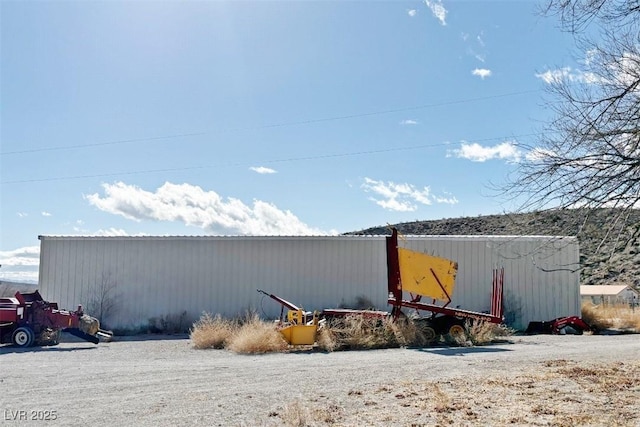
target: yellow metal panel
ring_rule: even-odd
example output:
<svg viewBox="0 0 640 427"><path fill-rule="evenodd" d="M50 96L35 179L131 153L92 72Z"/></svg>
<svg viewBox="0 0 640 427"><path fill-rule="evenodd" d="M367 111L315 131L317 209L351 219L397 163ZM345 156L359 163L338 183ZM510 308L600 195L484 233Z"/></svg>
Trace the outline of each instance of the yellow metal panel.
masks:
<svg viewBox="0 0 640 427"><path fill-rule="evenodd" d="M402 248L398 248L400 275L403 290L411 293L429 297L440 300L448 301L447 294L451 297L453 292L457 270L457 263L450 260Z"/></svg>
<svg viewBox="0 0 640 427"><path fill-rule="evenodd" d="M311 345L315 343L316 338L316 334L318 326L314 324L315 325L291 325L280 329L280 332L288 343L292 345Z"/></svg>

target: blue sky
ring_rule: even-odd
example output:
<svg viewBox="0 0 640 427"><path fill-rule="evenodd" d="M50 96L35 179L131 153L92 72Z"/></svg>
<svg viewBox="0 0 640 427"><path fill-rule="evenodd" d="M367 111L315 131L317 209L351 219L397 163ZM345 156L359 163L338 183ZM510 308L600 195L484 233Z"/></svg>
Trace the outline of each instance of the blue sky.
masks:
<svg viewBox="0 0 640 427"><path fill-rule="evenodd" d="M1 1L0 279L36 282L40 235L285 235L342 233L389 223L502 213L515 207L490 189L490 183L501 183L527 154L517 144L533 144L550 112L545 108L544 87L556 75L580 72L571 37L558 31L556 20L538 15L538 1L343 1L56 2Z"/></svg>

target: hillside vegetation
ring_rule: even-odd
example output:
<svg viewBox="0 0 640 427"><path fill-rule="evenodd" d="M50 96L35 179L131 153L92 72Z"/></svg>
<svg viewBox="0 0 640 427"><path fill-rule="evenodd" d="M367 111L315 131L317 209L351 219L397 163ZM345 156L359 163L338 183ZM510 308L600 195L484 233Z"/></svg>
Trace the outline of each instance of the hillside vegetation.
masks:
<svg viewBox="0 0 640 427"><path fill-rule="evenodd" d="M16 291L20 291L22 293L28 293L37 290L38 286L34 284L29 284L25 283L4 281L0 281L0 297L12 297L15 295Z"/></svg>
<svg viewBox="0 0 640 427"><path fill-rule="evenodd" d="M572 209L516 214L494 215L410 222L393 225L403 234L440 235L528 235L577 236L580 247L581 275L581 284L607 285L616 284L631 285L640 289L640 210L633 210L626 214L626 224L616 225L615 219L621 212L613 209L602 209L591 211L584 209ZM347 234L366 235L389 234L389 226L379 226Z"/></svg>

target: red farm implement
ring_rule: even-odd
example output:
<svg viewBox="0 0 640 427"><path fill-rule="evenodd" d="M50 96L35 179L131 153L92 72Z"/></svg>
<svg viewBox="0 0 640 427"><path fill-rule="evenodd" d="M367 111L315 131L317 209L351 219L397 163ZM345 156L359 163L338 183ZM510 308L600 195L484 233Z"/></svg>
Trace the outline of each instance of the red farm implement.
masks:
<svg viewBox="0 0 640 427"><path fill-rule="evenodd" d="M33 345L46 345L57 344L61 332L66 332L87 341L97 344L100 338L109 339L113 336L111 332L100 329L98 320L85 314L80 305L76 311L61 310L56 303L44 301L39 292L25 293L16 292L14 297L0 298L0 344L12 343L19 347L29 347Z"/></svg>
<svg viewBox="0 0 640 427"><path fill-rule="evenodd" d="M589 325L581 318L577 316L570 316L568 317L562 317L547 321L538 321L530 322L525 332L528 334L536 334L540 333L545 334L562 334L571 331L576 334L581 334L587 331L598 332Z"/></svg>
<svg viewBox="0 0 640 427"><path fill-rule="evenodd" d="M480 312L450 307L458 267L457 262L398 247L398 231L394 228L391 236L386 237L388 276L388 302L392 307L393 318L404 316L403 308L415 310L418 315L416 320L428 341L434 341L438 335L448 334L452 336L464 334L467 322L481 321L499 324L503 322L504 269L493 271L491 300L489 313ZM430 303L422 302L423 297L432 298ZM427 316L422 316L420 312L431 313ZM406 294L410 299L405 299Z"/></svg>
<svg viewBox="0 0 640 427"><path fill-rule="evenodd" d="M334 309L324 309L317 316L320 320L333 321L338 318L349 316L361 316L377 318L391 317L395 319L408 316L402 309L410 309L418 315L412 318L422 331L428 342L435 341L438 336L447 334L452 336L465 334L467 324L476 321L481 321L499 324L503 322L503 299L504 269L494 270L493 277L490 311L486 313L450 307L457 269L457 263L447 259L433 256L399 247L397 230L393 228L391 236L386 237L387 268L388 274L388 302L392 308L391 312L368 310ZM275 295L257 290L278 302L284 308L289 309L288 319L284 323L282 310L280 318L281 331L287 328L283 334L290 344L294 344L290 338L299 328L302 335L304 327L305 343L312 343L318 323L315 315ZM433 299L430 303L422 301L423 297Z"/></svg>

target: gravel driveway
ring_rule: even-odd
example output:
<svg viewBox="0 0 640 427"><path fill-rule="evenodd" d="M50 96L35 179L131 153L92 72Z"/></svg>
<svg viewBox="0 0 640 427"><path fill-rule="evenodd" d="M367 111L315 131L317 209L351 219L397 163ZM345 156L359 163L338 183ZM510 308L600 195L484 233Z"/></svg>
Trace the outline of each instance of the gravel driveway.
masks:
<svg viewBox="0 0 640 427"><path fill-rule="evenodd" d="M173 426L177 425L238 426L319 425L352 426L489 425L617 425L640 426L640 335L604 336L513 336L511 342L482 347L458 348L397 349L335 352L300 352L260 355L238 355L225 350L193 350L187 337L148 336L94 345L82 342L64 342L54 347L19 349L8 346L0 347L0 425Z"/></svg>

